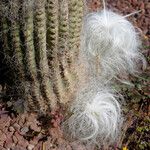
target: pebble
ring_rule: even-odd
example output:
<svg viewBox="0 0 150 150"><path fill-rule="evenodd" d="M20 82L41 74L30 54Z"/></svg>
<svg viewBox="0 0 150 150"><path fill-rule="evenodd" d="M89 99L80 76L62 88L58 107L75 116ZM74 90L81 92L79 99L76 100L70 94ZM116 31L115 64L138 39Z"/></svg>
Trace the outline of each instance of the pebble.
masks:
<svg viewBox="0 0 150 150"><path fill-rule="evenodd" d="M7 104L8 107L10 107L14 104L10 101L8 101Z"/></svg>
<svg viewBox="0 0 150 150"><path fill-rule="evenodd" d="M24 125L26 120L26 115L28 114L22 114L19 119L18 122L20 126L23 126Z"/></svg>
<svg viewBox="0 0 150 150"><path fill-rule="evenodd" d="M31 144L30 143L27 147L27 150L33 150L35 146Z"/></svg>
<svg viewBox="0 0 150 150"><path fill-rule="evenodd" d="M16 123L14 123L13 126L15 129L15 130L19 131L20 129L20 125Z"/></svg>
<svg viewBox="0 0 150 150"><path fill-rule="evenodd" d="M26 127L21 128L20 132L23 136L24 135L29 131L29 128L25 126Z"/></svg>
<svg viewBox="0 0 150 150"><path fill-rule="evenodd" d="M8 131L13 132L15 131L14 127L12 126L11 125L8 129Z"/></svg>
<svg viewBox="0 0 150 150"><path fill-rule="evenodd" d="M4 146L3 145L7 139L6 134L5 133L1 133L0 140L0 146Z"/></svg>
<svg viewBox="0 0 150 150"><path fill-rule="evenodd" d="M15 144L19 143L18 142L18 141L17 137L13 135L12 139Z"/></svg>

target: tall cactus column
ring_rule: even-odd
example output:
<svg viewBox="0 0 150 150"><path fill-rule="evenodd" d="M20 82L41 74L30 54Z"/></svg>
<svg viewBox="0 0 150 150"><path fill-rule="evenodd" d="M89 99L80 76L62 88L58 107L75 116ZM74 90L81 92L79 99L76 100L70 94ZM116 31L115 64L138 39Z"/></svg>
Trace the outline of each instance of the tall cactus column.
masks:
<svg viewBox="0 0 150 150"><path fill-rule="evenodd" d="M80 32L82 24L83 8L83 1L71 0L72 1L64 0L55 0L57 1L52 0L48 0L47 3L47 30L48 28L47 37L48 52L49 54L51 67L52 75L52 79L54 82L54 87L58 100L59 98L59 103L63 103L64 104L70 100L73 93L75 89L75 84L77 81L75 68L73 67L75 63L75 61L71 61L71 54L73 51L75 55L79 50L80 42L79 38L80 38ZM71 14L71 11L75 13L79 13L77 21L81 20L75 28L79 28L71 32L72 28L71 28L70 24L76 23L73 21L74 15ZM72 45L68 43L74 38L70 35L74 36L73 32L77 32L78 29L78 33L79 37L75 37L76 40ZM79 3L78 7L74 7ZM72 11L73 7L76 9ZM76 45L76 49L74 49L75 44Z"/></svg>
<svg viewBox="0 0 150 150"><path fill-rule="evenodd" d="M40 107L41 110L44 110L48 107L44 104L46 103L42 101L42 98L40 88L40 84L38 80L36 63L36 59L34 41L34 24L33 24L34 19L34 15L33 8L31 4L33 4L33 1L27 0L28 1L24 1L24 2L22 5L22 13L24 22L23 23L22 27L22 31L24 39L23 44L24 42L24 52L25 56L26 70L26 77L29 79L30 91L33 98L30 102L28 99L29 103L29 106L34 109L38 109Z"/></svg>
<svg viewBox="0 0 150 150"><path fill-rule="evenodd" d="M65 0L60 1L59 11L60 9L59 20L59 44L58 44L60 52L60 59L62 68L64 75L65 80L70 93L73 93L74 91L77 76L76 75L76 70L75 66L78 50L79 52L80 42L80 33L82 22L81 17L82 19L83 13L83 1L74 0L70 1L66 0ZM80 19L80 23L79 21Z"/></svg>
<svg viewBox="0 0 150 150"><path fill-rule="evenodd" d="M59 39L59 25L60 27L59 20L59 11L60 1L56 0L57 1L49 0L47 2L47 36L47 44L48 52L49 62L51 69L51 79L52 79L54 84L54 88L57 98L61 100L65 98L65 88L61 74L59 58L58 52L59 54L59 45L58 47Z"/></svg>
<svg viewBox="0 0 150 150"><path fill-rule="evenodd" d="M13 57L9 61L6 59L3 61L6 61L8 66L14 66L12 71L15 76L16 77L12 77L14 85L13 89L21 95L22 99L28 102L28 105L31 110L46 112L46 111L56 109L59 104L65 104L72 99L75 89L77 81L77 75L75 65L80 47L80 33L82 24L83 8L83 0L11 0L8 2L0 1L7 15L2 14L1 26L2 30L2 39L3 47L2 51L7 58ZM9 12L12 12L10 17ZM11 17L14 15L16 17Z"/></svg>
<svg viewBox="0 0 150 150"><path fill-rule="evenodd" d="M47 53L46 40L46 11L45 7L46 1L37 0L36 2L35 0L35 14L34 27L35 31L36 53L37 63L39 71L39 78L41 87L41 91L48 105L49 103L52 109L56 107L57 100L56 102L55 96L52 89L52 84L50 80L50 73L48 63Z"/></svg>

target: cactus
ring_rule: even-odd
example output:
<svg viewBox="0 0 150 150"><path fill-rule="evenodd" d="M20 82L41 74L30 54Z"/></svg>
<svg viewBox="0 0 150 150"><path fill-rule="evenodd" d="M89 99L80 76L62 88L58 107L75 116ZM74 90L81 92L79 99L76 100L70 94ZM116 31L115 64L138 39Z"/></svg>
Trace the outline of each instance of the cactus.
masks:
<svg viewBox="0 0 150 150"><path fill-rule="evenodd" d="M24 2L22 6L22 11L24 22L22 26L22 31L24 39L25 63L27 64L26 69L26 75L30 80L31 92L34 98L33 99L35 99L36 103L38 103L39 107L43 109L43 108L47 107L43 101L41 97L40 84L37 78L36 60L34 42L34 36L33 38L34 31L33 18L34 16L33 9L30 5L29 6L30 2L29 0L25 2ZM35 103L33 107L33 105L30 106L34 109L37 109ZM33 103L33 100L32 100L28 103L30 104Z"/></svg>
<svg viewBox="0 0 150 150"><path fill-rule="evenodd" d="M135 75L138 71L137 63L142 61L143 67L147 65L144 58L139 50L140 42L139 38L132 24L125 18L132 15L122 16L107 10L105 7L105 1L103 0L104 8L102 11L88 14L84 17L84 22L82 23L84 0L14 0L6 1L0 0L0 15L2 18L0 22L2 50L4 54L7 65L11 67L13 63L13 66L11 70L13 74L12 78L15 91L19 94L21 98L28 102L28 106L30 110L39 111L43 113L57 109L60 105L65 107L67 105L69 109L68 118L63 124L64 130L71 137L77 140L104 144L104 142L110 144L115 141L119 133L120 128L122 124L122 117L120 101L120 96L113 87L117 78L120 82L125 82L117 76L126 72ZM81 38L81 29L83 23L82 34ZM72 99L73 103L69 103Z"/></svg>
<svg viewBox="0 0 150 150"><path fill-rule="evenodd" d="M1 14L2 18L1 22L2 28L1 26L3 48L2 50L5 56L5 58L9 58L7 65L13 65L12 72L16 75L12 77L16 89L15 90L19 92L24 100L28 102L29 109L31 110L44 112L58 108L58 104L66 104L71 98L75 90L75 80L77 80L76 70L74 70L74 63L73 59L76 59L77 55L79 51L80 43L80 33L82 24L83 6L83 0L59 0L61 1L55 0L12 0L5 2L1 0L1 8L3 10ZM7 39L11 36L11 40ZM11 12L9 15L9 11Z"/></svg>

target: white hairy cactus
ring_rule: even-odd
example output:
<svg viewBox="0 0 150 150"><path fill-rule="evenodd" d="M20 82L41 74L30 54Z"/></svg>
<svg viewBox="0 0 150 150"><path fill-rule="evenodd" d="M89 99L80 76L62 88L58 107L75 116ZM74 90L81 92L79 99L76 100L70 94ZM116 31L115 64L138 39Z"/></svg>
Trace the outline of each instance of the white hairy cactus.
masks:
<svg viewBox="0 0 150 150"><path fill-rule="evenodd" d="M122 121L120 105L117 100L117 96L107 87L102 86L98 86L94 84L88 84L77 96L76 100L75 101L71 106L71 110L72 114L70 118L64 123L65 130L71 137L81 141L88 141L93 143L97 143L110 142L108 143L114 142L119 132L120 127L122 123Z"/></svg>
<svg viewBox="0 0 150 150"><path fill-rule="evenodd" d="M92 60L97 60L98 65L100 72L100 77L105 79L109 79L116 78L121 73L128 73L133 74L137 73L138 67L137 68L137 63L141 62L145 65L145 60L143 56L139 50L141 43L139 39L138 33L136 31L134 27L126 18L126 17L130 15L124 16L122 16L115 13L111 11L105 9L101 11L88 14L85 18L83 30L84 38L83 42L84 42L83 46L84 54L88 57L89 61L90 64L94 61Z"/></svg>
<svg viewBox="0 0 150 150"><path fill-rule="evenodd" d="M141 43L139 36L134 27L126 18L128 16L133 15L131 14L124 16L119 15L111 11L105 9L105 4L104 0L103 0L104 6L103 11L91 13L85 16L82 33L81 40L81 49L79 57L79 62L84 69L80 70L79 75L81 72L85 72L79 80L79 87L77 91L76 100L71 104L71 108L70 110L71 114L70 118L66 120L63 126L65 130L71 137L76 139L80 141L96 143L107 144L113 143L117 139L122 122L122 118L120 106L121 101L119 102L118 98L117 93L113 88L112 83L115 84L113 79L118 79L118 75L125 75L138 73L138 63L141 62L144 68L146 63L144 57L140 51L140 47ZM80 80L85 79L86 87ZM119 80L123 82L120 78Z"/></svg>

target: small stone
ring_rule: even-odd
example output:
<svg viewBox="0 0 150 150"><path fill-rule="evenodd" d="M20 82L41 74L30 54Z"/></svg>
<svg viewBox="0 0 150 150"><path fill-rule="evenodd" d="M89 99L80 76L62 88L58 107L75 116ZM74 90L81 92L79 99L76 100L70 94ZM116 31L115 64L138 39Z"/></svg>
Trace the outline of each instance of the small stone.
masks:
<svg viewBox="0 0 150 150"><path fill-rule="evenodd" d="M1 129L0 132L0 137L2 137L3 133Z"/></svg>
<svg viewBox="0 0 150 150"><path fill-rule="evenodd" d="M22 114L20 117L18 122L20 126L23 126L25 124L26 118L26 114Z"/></svg>
<svg viewBox="0 0 150 150"><path fill-rule="evenodd" d="M14 132L7 132L5 133L7 138L11 138L12 137Z"/></svg>
<svg viewBox="0 0 150 150"><path fill-rule="evenodd" d="M14 104L10 101L8 101L7 104L8 107L10 107Z"/></svg>
<svg viewBox="0 0 150 150"><path fill-rule="evenodd" d="M15 131L14 127L12 126L11 125L8 129L8 131L13 132Z"/></svg>
<svg viewBox="0 0 150 150"><path fill-rule="evenodd" d="M25 149L29 144L29 142L25 139L22 137L17 138L20 139L18 141L18 145Z"/></svg>
<svg viewBox="0 0 150 150"><path fill-rule="evenodd" d="M14 123L13 126L15 129L15 130L19 131L20 129L20 125L16 123Z"/></svg>
<svg viewBox="0 0 150 150"><path fill-rule="evenodd" d="M39 140L37 136L35 137L31 140L28 142L32 145L37 145Z"/></svg>
<svg viewBox="0 0 150 150"><path fill-rule="evenodd" d="M0 146L4 146L3 145L7 139L6 134L4 133L2 133L0 139Z"/></svg>
<svg viewBox="0 0 150 150"><path fill-rule="evenodd" d="M23 136L24 135L29 131L29 128L27 127L22 127L24 128L21 128L20 132Z"/></svg>
<svg viewBox="0 0 150 150"><path fill-rule="evenodd" d="M12 139L15 144L19 143L18 142L18 141L17 137L13 135Z"/></svg>
<svg viewBox="0 0 150 150"><path fill-rule="evenodd" d="M37 117L36 114L30 114L29 116L28 114L27 122L35 122Z"/></svg>
<svg viewBox="0 0 150 150"><path fill-rule="evenodd" d="M31 144L30 143L27 147L27 150L33 150L35 146Z"/></svg>

